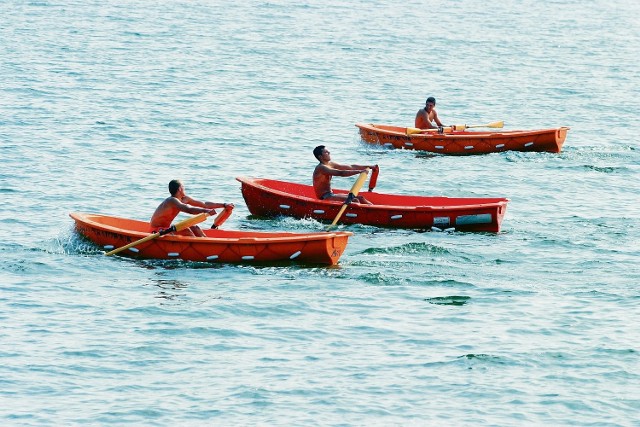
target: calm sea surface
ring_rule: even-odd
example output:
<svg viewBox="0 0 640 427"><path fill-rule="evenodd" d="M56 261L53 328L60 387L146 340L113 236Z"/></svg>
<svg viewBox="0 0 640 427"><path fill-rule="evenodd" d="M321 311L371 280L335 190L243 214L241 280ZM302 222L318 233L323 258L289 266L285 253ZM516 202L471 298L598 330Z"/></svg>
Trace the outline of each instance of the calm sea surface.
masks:
<svg viewBox="0 0 640 427"><path fill-rule="evenodd" d="M640 3L615 1L455 1L329 0L320 2L270 1L6 1L0 2L0 374L0 424L21 426L62 425L361 425L518 426L523 425L640 426L640 96ZM320 231L324 225L311 220L280 219L262 220L250 217L235 177L245 175L308 182L315 163L311 150L325 143L338 163L380 164L379 192L510 198L502 233L444 233L348 226L355 233L337 267L208 265L108 257L73 231L69 212L82 211L146 219L167 193L167 181L179 177L194 198L237 204L226 229ZM370 146L360 142L354 123L362 121L410 126L427 96L435 96L443 123L480 124L504 119L506 130L571 126L562 154L512 152L482 156L450 157ZM337 178L337 188L350 188L353 178Z"/></svg>

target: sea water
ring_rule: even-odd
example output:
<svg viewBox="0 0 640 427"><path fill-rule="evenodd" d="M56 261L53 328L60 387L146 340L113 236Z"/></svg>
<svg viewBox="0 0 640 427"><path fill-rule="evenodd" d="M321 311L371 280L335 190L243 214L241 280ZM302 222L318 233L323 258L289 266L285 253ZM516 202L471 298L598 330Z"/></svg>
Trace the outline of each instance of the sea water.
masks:
<svg viewBox="0 0 640 427"><path fill-rule="evenodd" d="M36 1L0 1L0 323L0 424L5 425L585 425L640 426L640 268L640 154L638 140L640 101L640 6L634 2L522 1L317 1ZM110 257L75 233L69 212L89 212L147 219L167 193L167 182L179 177L194 198L237 205L226 229L320 231L325 226L312 220L253 218L244 204L236 177L246 175L309 183L316 162L311 149L324 143L337 163L380 164L379 193L510 198L500 234L381 229L367 226L340 227L354 233L338 265L217 265ZM428 96L436 96L439 115L444 124L505 122L505 129L571 128L561 154L512 152L459 158L363 144L354 123L367 122L409 126ZM334 178L336 188L350 188L354 178Z"/></svg>

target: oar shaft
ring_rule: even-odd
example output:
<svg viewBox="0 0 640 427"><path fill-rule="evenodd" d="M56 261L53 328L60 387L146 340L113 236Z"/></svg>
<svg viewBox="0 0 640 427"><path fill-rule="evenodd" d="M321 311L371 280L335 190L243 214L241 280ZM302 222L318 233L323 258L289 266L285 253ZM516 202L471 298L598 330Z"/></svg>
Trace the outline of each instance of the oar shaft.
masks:
<svg viewBox="0 0 640 427"><path fill-rule="evenodd" d="M352 187L349 193L347 198L330 226L327 227L327 231L331 228L336 225L339 219L348 206L358 194L366 179L371 168L366 168L365 171L361 172L358 178Z"/></svg>
<svg viewBox="0 0 640 427"><path fill-rule="evenodd" d="M109 256L138 245L146 242L168 233L180 231L197 224L205 220L209 215L209 214L205 212L197 215L193 217L183 220L167 229L151 234L143 238L122 247L118 248L106 253L105 255Z"/></svg>
<svg viewBox="0 0 640 427"><path fill-rule="evenodd" d="M111 255L116 254L122 251L156 238L160 236L161 234L160 232L156 232L144 238L126 245L122 247L117 248L106 253L105 252L106 257Z"/></svg>
<svg viewBox="0 0 640 427"><path fill-rule="evenodd" d="M338 213L331 224L329 228L330 228L336 225L339 219L347 208L348 204L344 203L346 204L343 204Z"/></svg>
<svg viewBox="0 0 640 427"><path fill-rule="evenodd" d="M210 215L208 212L205 212L186 219L174 225L176 231L181 231L192 226L200 223L206 220Z"/></svg>

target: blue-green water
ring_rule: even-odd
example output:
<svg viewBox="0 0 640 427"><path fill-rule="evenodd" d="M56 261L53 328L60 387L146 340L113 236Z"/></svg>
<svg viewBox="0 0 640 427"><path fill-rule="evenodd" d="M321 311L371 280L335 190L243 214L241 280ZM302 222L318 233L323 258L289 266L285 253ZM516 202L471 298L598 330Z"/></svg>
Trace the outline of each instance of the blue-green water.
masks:
<svg viewBox="0 0 640 427"><path fill-rule="evenodd" d="M321 2L207 1L0 1L0 234L0 424L5 425L594 425L637 426L640 410L640 256L640 116L640 6L636 3L596 1L476 2L325 1ZM73 232L69 211L86 211L146 219L167 193L168 180L180 177L195 198L236 203L227 229L318 231L324 226L309 220L250 218L234 177L244 175L308 182L315 163L311 149L325 143L337 162L380 164L379 192L457 196L503 196L511 199L501 234L421 232L350 226L354 234L338 267L209 265L108 258ZM412 125L415 112L429 95L437 97L439 115L446 124L504 121L507 130L571 126L562 154L508 152L488 156L450 157L381 149L359 142L355 121ZM344 178L336 186L347 189L353 181Z"/></svg>

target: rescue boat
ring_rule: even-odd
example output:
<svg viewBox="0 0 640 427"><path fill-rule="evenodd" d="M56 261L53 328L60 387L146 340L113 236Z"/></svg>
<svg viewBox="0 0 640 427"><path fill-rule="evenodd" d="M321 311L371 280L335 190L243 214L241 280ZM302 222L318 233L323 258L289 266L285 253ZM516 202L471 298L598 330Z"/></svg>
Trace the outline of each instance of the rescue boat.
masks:
<svg viewBox="0 0 640 427"><path fill-rule="evenodd" d="M372 191L362 191L358 193L374 205L351 203L338 221L345 224L360 224L394 228L499 232L509 199L505 198L482 198L400 195L379 193ZM299 218L311 218L321 221L332 221L337 215L343 204L339 201L321 200L316 197L313 187L308 185L271 179L246 177L236 177L241 184L242 194L250 212L255 216L271 217L281 215ZM335 194L349 194L348 190L333 189Z"/></svg>
<svg viewBox="0 0 640 427"><path fill-rule="evenodd" d="M563 127L535 130L492 130L484 131L470 130L464 125L444 128L442 134L432 129L427 130L379 124L356 123L362 140L368 143L381 145L388 148L397 149L419 150L448 155L469 155L495 153L507 151L540 152L560 153L570 127Z"/></svg>
<svg viewBox="0 0 640 427"><path fill-rule="evenodd" d="M287 232L267 232L208 229L203 228L206 237L194 237L166 234L127 249L118 253L131 257L150 259L179 259L187 261L194 261L220 263L270 263L288 261L294 261L299 263L335 265L345 250L348 240L353 233L344 231L299 233ZM148 222L106 215L86 213L69 213L74 222L77 232L106 251L125 246L150 235Z"/></svg>

